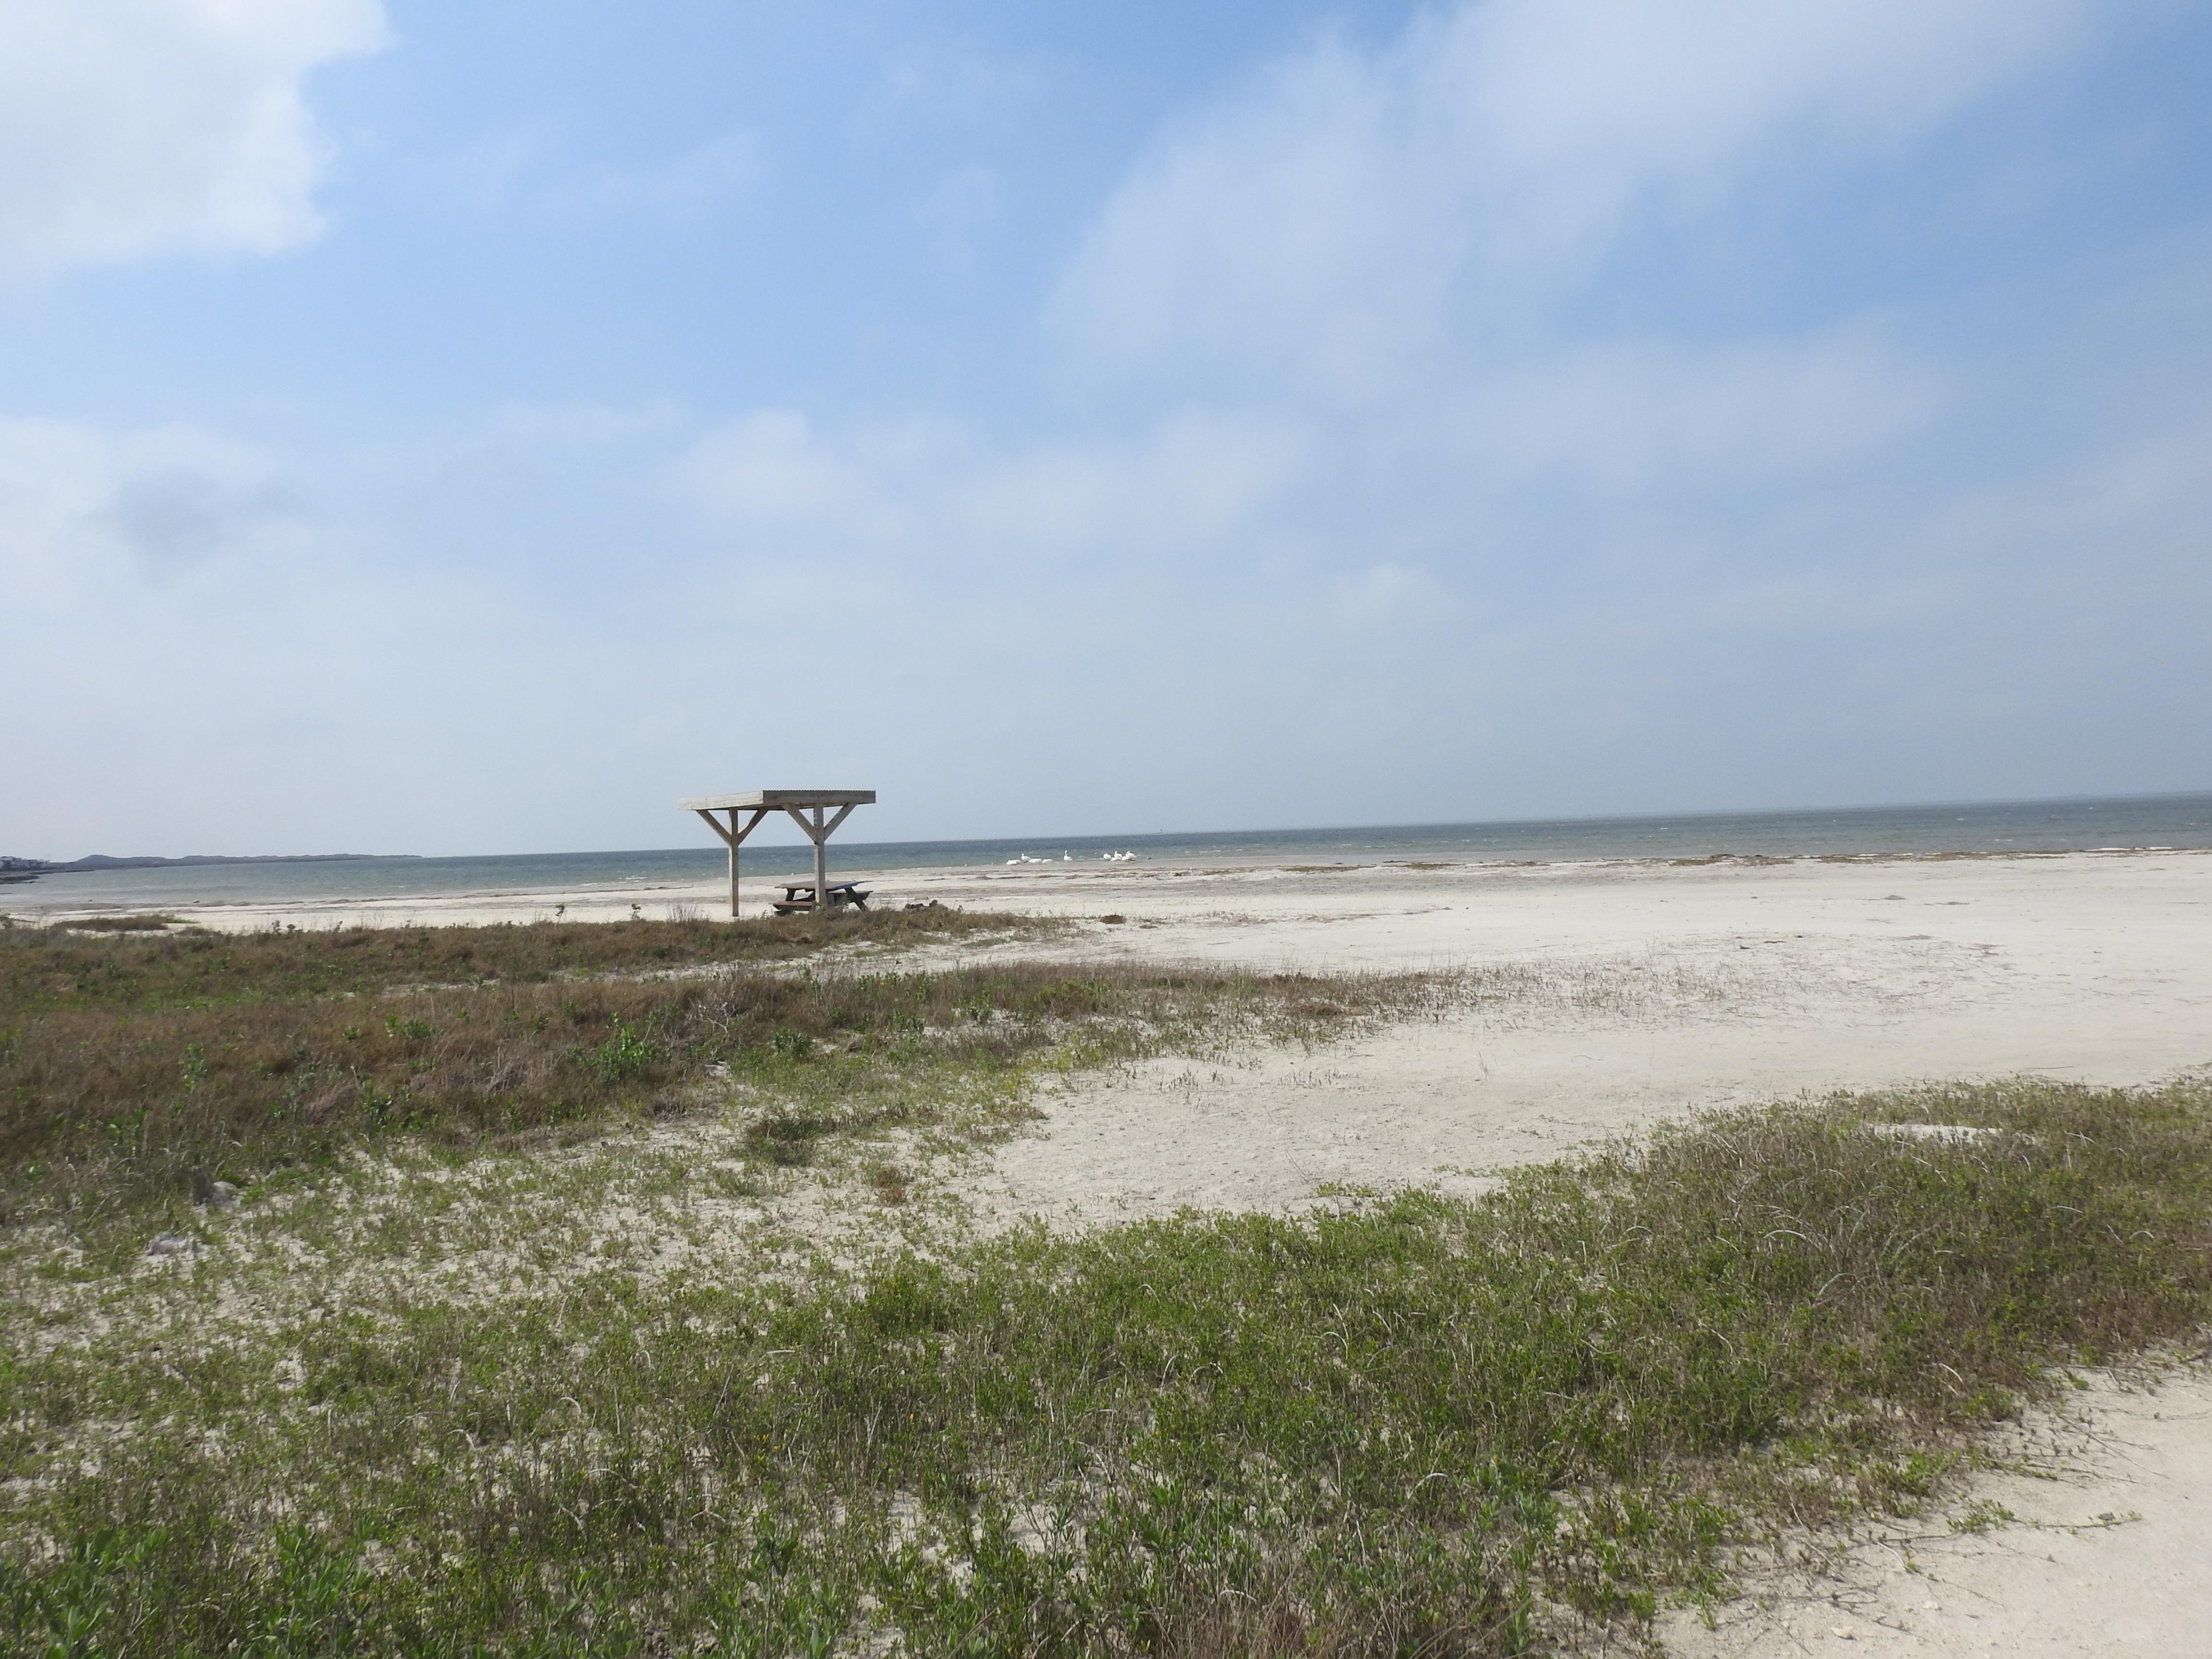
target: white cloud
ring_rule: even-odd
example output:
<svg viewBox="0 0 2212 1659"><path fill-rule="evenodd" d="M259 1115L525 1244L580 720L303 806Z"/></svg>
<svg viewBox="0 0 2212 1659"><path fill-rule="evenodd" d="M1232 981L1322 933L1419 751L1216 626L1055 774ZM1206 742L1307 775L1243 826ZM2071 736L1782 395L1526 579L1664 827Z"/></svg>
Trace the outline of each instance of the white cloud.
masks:
<svg viewBox="0 0 2212 1659"><path fill-rule="evenodd" d="M11 0L0 9L0 268L28 276L165 254L219 255L273 253L311 240L322 227L313 198L329 153L304 99L304 81L318 66L379 48L387 37L379 0Z"/></svg>
<svg viewBox="0 0 2212 1659"><path fill-rule="evenodd" d="M1125 435L994 442L950 419L823 428L794 410L760 410L709 428L668 463L671 492L736 567L789 580L807 569L872 582L918 569L968 587L1003 581L1062 585L1085 571L1227 592L1287 580L1311 583L1344 626L1436 618L1453 609L1452 582L1527 584L1528 568L1569 583L1571 568L1627 558L1645 569L1699 561L1715 539L1689 528L1707 519L1739 520L1778 488L1867 491L1867 467L1935 426L1958 395L1943 374L1899 346L1879 322L1860 321L1797 337L1690 345L1647 339L1573 346L1442 386L1417 386L1384 409L1180 410Z"/></svg>
<svg viewBox="0 0 2212 1659"><path fill-rule="evenodd" d="M37 596L52 601L97 593L116 580L161 580L192 565L260 546L294 514L273 459L261 450L223 435L186 427L115 433L71 421L0 421L0 580L22 602Z"/></svg>
<svg viewBox="0 0 2212 1659"><path fill-rule="evenodd" d="M1231 550L1285 498L1307 443L1301 428L1286 420L1193 412L1165 417L1133 441L1045 443L997 450L951 422L920 422L823 434L797 412L769 410L734 420L707 434L675 463L675 479L684 495L750 546L793 546L854 557L904 556L929 564L1004 565L1091 556L1113 557L1136 567L1158 558Z"/></svg>
<svg viewBox="0 0 2212 1659"><path fill-rule="evenodd" d="M482 461L483 440L416 459L409 477L479 464L478 493L422 492L385 459L273 453L204 430L115 432L58 421L0 426L0 586L9 597L0 705L42 712L17 735L16 772L68 786L0 793L0 847L30 852L664 845L688 833L666 803L696 788L805 771L830 731L849 775L884 791L884 836L1457 817L1637 805L2183 786L2204 763L2208 443L2199 419L2008 479L1904 500L1861 489L1865 473L1686 516L1698 545L1677 557L1644 520L1679 485L1665 457L1607 485L1620 514L1597 529L1601 580L1557 569L1558 522L1515 523L1511 479L1456 516L1502 542L1491 562L1400 550L1445 483L1432 465L1405 491L1372 490L1339 465L1341 434L1185 415L1117 442L995 447L950 425L844 430L764 412L694 438L499 422L492 447L536 457L521 468ZM534 513L561 521L624 502L584 559L487 560L483 526ZM655 517L654 486L678 488L696 521Z"/></svg>
<svg viewBox="0 0 2212 1659"><path fill-rule="evenodd" d="M1486 477L1501 483L1570 484L1605 495L1681 491L1789 478L1856 458L1924 429L1942 409L1950 391L1942 373L1901 349L1878 326L1863 322L1799 338L1734 342L1698 349L1653 341L1601 343L1568 348L1540 362L1496 373L1470 387L1467 420L1451 433Z"/></svg>
<svg viewBox="0 0 2212 1659"><path fill-rule="evenodd" d="M1489 0L1420 19L1388 48L1367 52L1328 40L1274 68L1238 98L1174 137L1120 188L1079 254L1058 299L1059 319L1081 347L1110 360L1163 363L1189 351L1304 372L1355 387L1433 343L1455 285L1472 281L1497 305L1540 304L1647 203L1705 198L1783 155L1885 149L1924 130L2067 41L2083 9L2080 0Z"/></svg>
<svg viewBox="0 0 2212 1659"><path fill-rule="evenodd" d="M686 495L724 523L743 531L781 531L796 525L834 529L842 541L879 541L897 533L901 497L940 465L952 460L968 447L963 438L950 428L878 429L836 444L819 436L805 416L795 411L769 410L730 421L702 439L676 463L677 479Z"/></svg>
<svg viewBox="0 0 2212 1659"><path fill-rule="evenodd" d="M674 399L662 398L638 405L618 406L584 400L511 404L499 410L489 426L493 439L550 450L568 447L588 449L607 447L642 438L665 434L683 423L684 410Z"/></svg>

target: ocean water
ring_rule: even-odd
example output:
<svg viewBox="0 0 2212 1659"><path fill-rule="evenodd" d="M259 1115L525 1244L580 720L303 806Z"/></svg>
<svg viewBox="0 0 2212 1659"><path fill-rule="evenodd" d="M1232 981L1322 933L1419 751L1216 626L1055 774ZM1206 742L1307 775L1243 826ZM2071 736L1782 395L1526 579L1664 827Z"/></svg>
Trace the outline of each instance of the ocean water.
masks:
<svg viewBox="0 0 2212 1659"><path fill-rule="evenodd" d="M853 876L916 868L1001 865L1024 856L1094 863L1107 851L1134 852L1137 865L1371 862L1382 860L1541 862L1737 854L1800 855L2212 847L2212 793L1781 811L1113 836L887 843L833 840L832 871ZM0 887L0 911L21 915L71 909L640 889L715 880L727 867L720 843L678 849L436 858L375 858L320 863L261 863L75 873ZM811 872L811 848L746 842L742 860L747 879Z"/></svg>

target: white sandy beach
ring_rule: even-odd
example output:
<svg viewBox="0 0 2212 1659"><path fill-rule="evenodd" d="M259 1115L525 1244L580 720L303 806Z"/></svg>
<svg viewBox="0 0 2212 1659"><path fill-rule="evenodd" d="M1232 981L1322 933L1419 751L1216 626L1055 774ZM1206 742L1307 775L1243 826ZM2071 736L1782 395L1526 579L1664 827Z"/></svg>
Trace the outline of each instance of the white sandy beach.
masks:
<svg viewBox="0 0 2212 1659"><path fill-rule="evenodd" d="M1459 1012L1312 1051L1274 1051L1209 1065L1164 1060L1065 1086L1045 1098L1046 1117L964 1185L987 1225L1030 1215L1079 1225L1199 1206L1297 1210L1333 1188L1423 1183L1474 1191L1497 1170L1711 1106L1811 1093L2027 1073L2100 1084L2145 1083L2212 1064L2212 853L2191 851L1831 860L1341 866L1068 864L895 873L873 882L878 906L922 901L1086 919L1075 935L986 948L1033 956L1139 958L1314 971L1465 969L1483 993ZM2052 1526L1872 1546L1853 1556L1849 1581L1737 1609L1713 1635L1681 1622L1668 1636L1676 1651L1741 1659L1811 1652L2108 1654L2212 1653L2212 1581L2202 1541L2212 1504L2212 1388L2198 1367L2174 1373L2157 1396L2106 1389L2086 1402L2100 1428L2066 1425L2065 1480L1992 1480L1966 1494ZM210 908L187 917L216 927L518 921L669 913L714 914L722 888L690 888Z"/></svg>

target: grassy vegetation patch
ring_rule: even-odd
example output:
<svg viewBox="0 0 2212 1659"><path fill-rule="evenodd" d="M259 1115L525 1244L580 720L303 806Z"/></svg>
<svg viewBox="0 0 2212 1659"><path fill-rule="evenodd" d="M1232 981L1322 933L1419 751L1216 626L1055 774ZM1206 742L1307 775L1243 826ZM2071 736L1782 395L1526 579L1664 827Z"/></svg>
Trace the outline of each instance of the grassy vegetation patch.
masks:
<svg viewBox="0 0 2212 1659"><path fill-rule="evenodd" d="M121 915L34 928L0 929L0 1018L56 1012L170 1010L374 994L404 987L538 984L556 979L789 962L832 948L886 949L1012 936L1048 937L1066 925L1048 919L939 908L920 912L840 912L828 918L800 914L742 921L665 921L317 929L283 927L243 934L195 931L143 937L173 918ZM86 929L127 937L86 938Z"/></svg>
<svg viewBox="0 0 2212 1659"><path fill-rule="evenodd" d="M2053 1364L2099 1363L2196 1326L2212 1285L2212 1099L2202 1085L2129 1093L2033 1083L1738 1112L1586 1160L1527 1171L1476 1202L1408 1194L1307 1219L1197 1216L1073 1237L1036 1230L775 1279L654 1283L615 1270L464 1310L397 1286L380 1302L314 1306L257 1325L220 1255L161 1269L158 1339L118 1300L63 1330L11 1317L0 1462L0 1622L22 1652L1391 1655L1530 1651L1559 1607L1633 1627L1663 1598L1717 1593L1727 1546L1784 1525L1922 1501L1975 1428L2011 1412ZM1978 1138L1875 1134L1882 1121L1979 1125Z"/></svg>
<svg viewBox="0 0 2212 1659"><path fill-rule="evenodd" d="M59 926L64 930L99 933L162 933L179 924L179 919L173 915L156 913L133 913L81 918Z"/></svg>
<svg viewBox="0 0 2212 1659"><path fill-rule="evenodd" d="M937 1121L950 1109L1016 1118L1024 1078L1039 1066L1088 1066L1162 1050L1261 1037L1327 1037L1435 1002L1440 982L1422 975L1377 976L1321 997L1308 977L1018 963L931 972L869 972L848 956L824 970L726 967L710 974L663 971L723 964L725 952L773 958L809 948L938 939L893 916L793 920L730 928L679 923L404 931L387 939L351 932L188 939L0 940L14 999L0 1014L0 1221L62 1215L81 1231L219 1177L243 1186L283 1168L327 1168L345 1152L402 1139L459 1153L491 1144L519 1145L744 1099L761 1112L757 1150L778 1167L805 1164L822 1137ZM954 941L981 936L983 919L934 911L926 923ZM480 969L475 982L422 988L416 975ZM375 995L331 989L339 982L384 988Z"/></svg>

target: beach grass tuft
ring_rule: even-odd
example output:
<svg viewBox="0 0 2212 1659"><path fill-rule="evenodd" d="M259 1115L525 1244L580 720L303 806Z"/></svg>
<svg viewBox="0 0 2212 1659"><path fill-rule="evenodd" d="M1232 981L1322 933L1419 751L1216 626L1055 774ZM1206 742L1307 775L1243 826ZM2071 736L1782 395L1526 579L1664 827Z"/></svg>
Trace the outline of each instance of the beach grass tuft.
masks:
<svg viewBox="0 0 2212 1659"><path fill-rule="evenodd" d="M161 933L181 925L179 918L172 915L158 913L128 913L77 918L56 926L67 931L99 933Z"/></svg>

